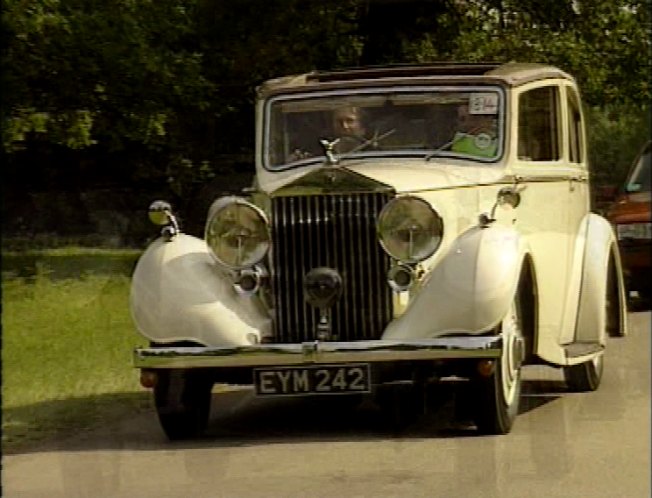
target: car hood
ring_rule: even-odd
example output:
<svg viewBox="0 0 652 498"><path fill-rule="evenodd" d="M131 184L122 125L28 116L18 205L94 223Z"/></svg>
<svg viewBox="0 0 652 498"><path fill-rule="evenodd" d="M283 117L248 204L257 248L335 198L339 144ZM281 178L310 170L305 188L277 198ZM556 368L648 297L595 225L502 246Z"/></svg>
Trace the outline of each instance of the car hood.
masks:
<svg viewBox="0 0 652 498"><path fill-rule="evenodd" d="M273 195L275 192L286 191L286 187L303 183L304 179L314 179L318 172L330 170L349 171L366 178L375 183L384 185L399 193L415 192L495 183L504 177L504 168L494 165L481 165L465 163L455 164L432 160L428 162L421 160L399 161L384 160L380 161L349 161L337 166L316 166L272 174L259 175L259 187L264 191Z"/></svg>
<svg viewBox="0 0 652 498"><path fill-rule="evenodd" d="M627 223L651 221L651 204L652 196L650 192L639 192L621 195L609 208L607 212L607 218L613 223Z"/></svg>

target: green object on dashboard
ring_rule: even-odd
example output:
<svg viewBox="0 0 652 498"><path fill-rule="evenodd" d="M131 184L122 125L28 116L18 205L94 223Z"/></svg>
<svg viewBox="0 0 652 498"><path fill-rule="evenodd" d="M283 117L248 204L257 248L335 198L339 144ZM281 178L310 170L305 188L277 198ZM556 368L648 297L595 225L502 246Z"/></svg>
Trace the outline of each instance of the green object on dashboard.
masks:
<svg viewBox="0 0 652 498"><path fill-rule="evenodd" d="M468 155L483 157L493 157L496 155L497 147L497 143L496 139L485 133L481 133L477 135L473 135L461 133L458 132L455 136L451 149L452 151Z"/></svg>

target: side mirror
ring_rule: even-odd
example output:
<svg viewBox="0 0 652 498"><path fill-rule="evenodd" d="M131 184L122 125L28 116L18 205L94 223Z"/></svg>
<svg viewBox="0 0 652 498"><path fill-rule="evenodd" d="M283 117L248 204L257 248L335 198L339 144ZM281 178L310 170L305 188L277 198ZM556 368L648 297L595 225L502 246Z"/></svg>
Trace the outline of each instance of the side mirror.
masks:
<svg viewBox="0 0 652 498"><path fill-rule="evenodd" d="M148 210L148 215L150 220L153 224L162 226L169 223L172 210L171 206L167 201L158 200L151 203Z"/></svg>

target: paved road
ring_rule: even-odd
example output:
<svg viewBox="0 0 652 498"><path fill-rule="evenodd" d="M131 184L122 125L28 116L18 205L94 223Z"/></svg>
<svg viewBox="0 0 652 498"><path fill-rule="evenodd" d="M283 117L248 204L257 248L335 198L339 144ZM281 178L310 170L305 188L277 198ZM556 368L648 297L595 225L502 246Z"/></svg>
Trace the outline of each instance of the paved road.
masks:
<svg viewBox="0 0 652 498"><path fill-rule="evenodd" d="M566 394L560 371L544 367L526 368L521 413L510 436L480 437L454 425L449 403L443 403L436 414L427 416L398 433L392 432L374 405L364 404L356 410L295 401L259 402L246 391L216 395L208 438L192 443L169 444L163 437L153 413L146 413L111 426L3 459L3 495L10 498L33 497L157 497L435 497L561 497L650 498L650 311L630 314L631 334L627 338L609 340L602 387L596 393Z"/></svg>

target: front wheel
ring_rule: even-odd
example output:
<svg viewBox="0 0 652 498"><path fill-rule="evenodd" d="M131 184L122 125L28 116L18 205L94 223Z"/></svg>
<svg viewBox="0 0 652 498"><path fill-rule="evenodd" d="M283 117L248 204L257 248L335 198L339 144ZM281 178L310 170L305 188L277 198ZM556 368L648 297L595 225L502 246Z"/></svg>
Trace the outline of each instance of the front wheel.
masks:
<svg viewBox="0 0 652 498"><path fill-rule="evenodd" d="M172 370L159 372L158 381L154 389L154 397L157 414L163 430L169 440L180 440L194 438L201 436L206 428L210 412L212 382L194 372L179 370Z"/></svg>
<svg viewBox="0 0 652 498"><path fill-rule="evenodd" d="M503 343L501 356L495 362L493 372L487 377L477 376L472 380L471 389L473 400L474 421L479 431L485 434L506 434L510 432L518 412L520 394L521 390L521 366L524 354L524 342L522 328L522 310L518 294L513 301L507 314L501 323L500 328Z"/></svg>

